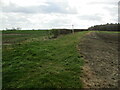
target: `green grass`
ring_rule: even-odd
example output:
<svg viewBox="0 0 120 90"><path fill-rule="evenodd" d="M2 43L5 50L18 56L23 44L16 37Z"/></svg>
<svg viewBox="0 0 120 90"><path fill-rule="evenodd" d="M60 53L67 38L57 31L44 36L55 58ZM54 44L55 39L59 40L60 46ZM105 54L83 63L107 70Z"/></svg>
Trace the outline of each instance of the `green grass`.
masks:
<svg viewBox="0 0 120 90"><path fill-rule="evenodd" d="M40 39L43 39L41 37L46 37L44 36L48 35L48 31L46 30L34 30L36 31L30 30L18 30L14 31L2 31L3 36L2 34L3 44L5 43L10 44L14 44L19 43L23 41L25 41L32 38L36 38L40 37Z"/></svg>
<svg viewBox="0 0 120 90"><path fill-rule="evenodd" d="M77 49L77 44L78 44L81 37L86 33L88 32L78 32L80 33L71 34L63 36L61 36L55 39L43 40L36 39L34 40L29 39L31 40L29 42L21 44L16 44L5 46L3 44L3 52L2 50L3 56L3 88L80 88L82 87L82 83L80 79L81 72L80 68L82 67L83 63L83 59L81 58L79 53ZM38 34L36 38L40 38L40 36ZM30 32L32 33L36 32L34 31ZM23 33L22 31L19 32Z"/></svg>
<svg viewBox="0 0 120 90"><path fill-rule="evenodd" d="M94 32L106 33L120 33L119 31L96 31Z"/></svg>

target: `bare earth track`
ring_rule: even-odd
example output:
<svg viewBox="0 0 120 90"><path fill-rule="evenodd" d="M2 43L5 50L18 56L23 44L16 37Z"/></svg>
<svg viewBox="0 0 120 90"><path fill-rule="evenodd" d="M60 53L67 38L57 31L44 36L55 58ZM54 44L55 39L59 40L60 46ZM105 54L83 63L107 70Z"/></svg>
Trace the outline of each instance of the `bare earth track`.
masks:
<svg viewBox="0 0 120 90"><path fill-rule="evenodd" d="M118 66L118 54L119 50L118 45L119 43L118 38L120 35L120 33L111 33L95 32L91 32L84 36L79 45L79 49L80 53L83 57L85 61L84 67L82 68L83 76L81 76L83 82L84 88L118 88L118 81L119 81L118 77L119 73Z"/></svg>

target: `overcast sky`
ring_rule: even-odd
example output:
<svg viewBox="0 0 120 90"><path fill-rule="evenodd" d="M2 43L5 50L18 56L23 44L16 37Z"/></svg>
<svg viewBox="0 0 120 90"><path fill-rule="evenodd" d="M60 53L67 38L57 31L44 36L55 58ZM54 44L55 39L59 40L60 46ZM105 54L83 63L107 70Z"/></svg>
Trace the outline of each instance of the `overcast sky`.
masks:
<svg viewBox="0 0 120 90"><path fill-rule="evenodd" d="M91 26L99 24L112 23L117 23L118 21L118 1L120 0L0 0L0 29L10 28L15 27L20 27L23 29L41 29L60 28L71 28L72 23L74 26L74 28L87 28Z"/></svg>

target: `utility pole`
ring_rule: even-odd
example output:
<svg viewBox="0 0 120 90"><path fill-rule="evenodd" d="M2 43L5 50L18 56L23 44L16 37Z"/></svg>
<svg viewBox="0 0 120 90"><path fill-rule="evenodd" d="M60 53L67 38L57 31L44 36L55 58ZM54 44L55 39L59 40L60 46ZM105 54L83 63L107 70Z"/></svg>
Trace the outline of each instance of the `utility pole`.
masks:
<svg viewBox="0 0 120 90"><path fill-rule="evenodd" d="M74 25L72 25L72 32L74 35Z"/></svg>

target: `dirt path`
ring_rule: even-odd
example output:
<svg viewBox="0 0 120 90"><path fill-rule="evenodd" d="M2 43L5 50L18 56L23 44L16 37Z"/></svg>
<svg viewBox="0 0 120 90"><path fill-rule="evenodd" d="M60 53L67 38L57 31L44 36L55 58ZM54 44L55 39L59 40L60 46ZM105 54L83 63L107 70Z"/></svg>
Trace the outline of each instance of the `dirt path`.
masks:
<svg viewBox="0 0 120 90"><path fill-rule="evenodd" d="M104 33L94 32L90 32L84 37L83 38L80 42L82 42L79 45L79 49L80 53L83 57L85 61L85 64L83 68L82 67L83 75L84 76L81 76L84 86L84 88L117 88L118 86L118 33Z"/></svg>

